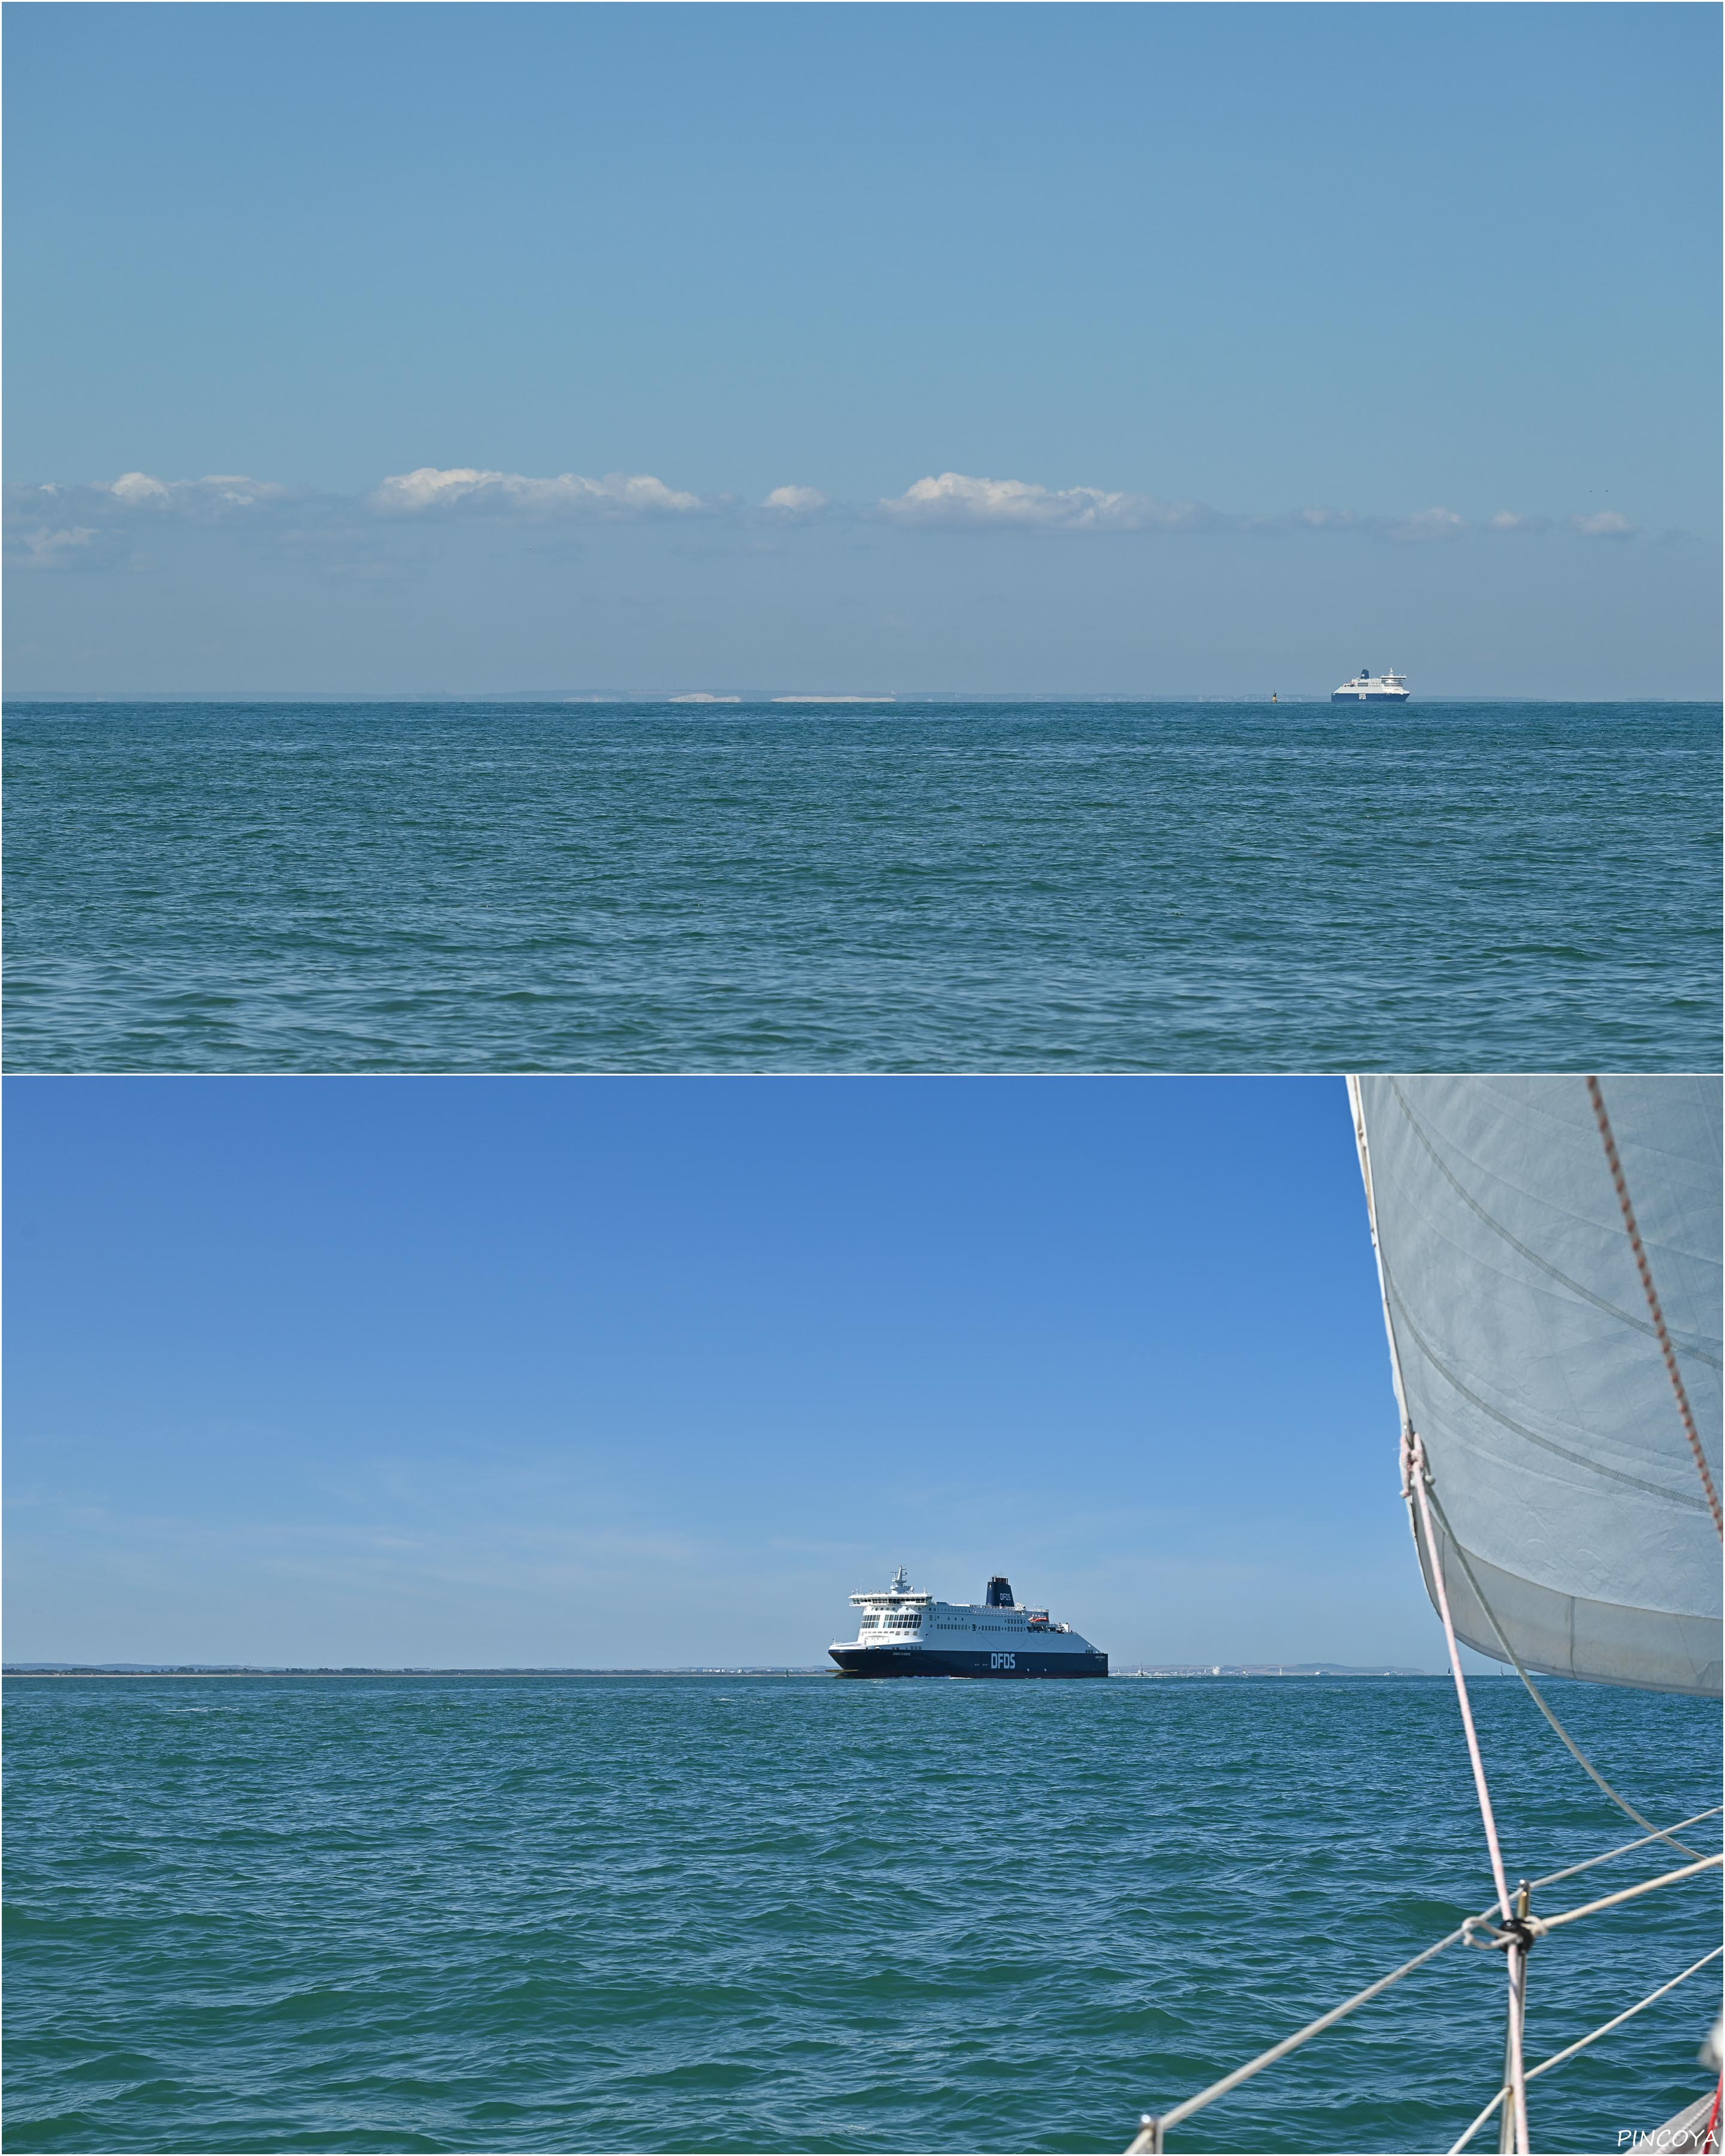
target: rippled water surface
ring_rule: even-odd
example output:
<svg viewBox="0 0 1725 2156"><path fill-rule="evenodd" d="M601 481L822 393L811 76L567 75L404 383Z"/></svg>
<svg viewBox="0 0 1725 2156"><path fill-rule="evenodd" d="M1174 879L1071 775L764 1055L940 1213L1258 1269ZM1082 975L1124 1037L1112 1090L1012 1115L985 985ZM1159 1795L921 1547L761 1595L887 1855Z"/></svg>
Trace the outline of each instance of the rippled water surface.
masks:
<svg viewBox="0 0 1725 2156"><path fill-rule="evenodd" d="M849 1684L829 1678L22 1679L10 1686L8 2143L14 2150L1091 2151L1122 2148L1144 2104L1173 2102L1438 1936L1490 1894L1452 1694L1442 1681L1116 1681L1091 1685ZM1502 2042L1499 1957L1460 1948L1181 2131L1173 2145L1198 2150L1421 2151L1445 2148L1492 2089ZM1645 1994L1717 1939L1717 1894L1709 1885L1673 1888L1553 1936L1532 1957L1530 2049L1543 2057ZM1536 2147L1605 2150L1700 2093L1696 2055L1717 1987L1705 1975L1534 2088ZM1480 1685L1481 1718L1513 1867L1534 1875L1628 1838L1509 1682ZM1717 1801L1717 1717L1705 1702L1561 1686L1562 1707L1606 1770L1667 1820ZM1540 1897L1548 1912L1662 1867L1639 1854Z"/></svg>
<svg viewBox="0 0 1725 2156"><path fill-rule="evenodd" d="M10 711L10 1069L39 1070L883 1070L1717 1068L1716 706L1414 704L1403 711L1309 706L905 706L873 713L554 706L20 706Z"/></svg>

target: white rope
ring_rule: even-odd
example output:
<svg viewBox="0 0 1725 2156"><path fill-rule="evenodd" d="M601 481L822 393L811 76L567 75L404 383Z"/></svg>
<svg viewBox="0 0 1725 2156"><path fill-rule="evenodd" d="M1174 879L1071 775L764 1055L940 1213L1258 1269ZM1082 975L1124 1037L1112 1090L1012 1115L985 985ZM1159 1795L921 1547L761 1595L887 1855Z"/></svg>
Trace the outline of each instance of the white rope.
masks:
<svg viewBox="0 0 1725 2156"><path fill-rule="evenodd" d="M1535 1935L1542 1937L1557 1928L1604 1909L1625 1903L1665 1886L1677 1883L1725 1864L1725 1852L1721 1852L1589 1902L1547 1918L1530 1917L1527 1924Z"/></svg>
<svg viewBox="0 0 1725 2156"><path fill-rule="evenodd" d="M1466 1920L1463 1924L1394 1971L1163 2115L1142 2117L1141 2132L1130 2146L1136 2153L1161 2148L1161 2134L1196 2113L1356 2010L1470 1933L1473 1927L1487 1922L1493 1912L1488 1908ZM1638 1840L1531 1882L1531 1888L1545 1886L1645 1845ZM1676 1823L1678 1827L1692 1825L1725 1810L1725 1806L1717 1806L1695 1818ZM1474 2131L1490 2114L1489 2109L1475 2124Z"/></svg>
<svg viewBox="0 0 1725 2156"><path fill-rule="evenodd" d="M1644 2010L1725 1953L1725 1944L1716 1948L1636 2004L1571 2045L1527 2070L1525 2079L1530 2082L1571 2058ZM1445 2156L1461 2156L1474 2135L1496 2113L1508 2090L1502 2087L1447 2153Z"/></svg>
<svg viewBox="0 0 1725 2156"><path fill-rule="evenodd" d="M1725 1512L1706 1455L1667 1327L1630 1197L1599 1078L1588 1074L1585 1081L1630 1241L1680 1415L1717 1531L1725 1537Z"/></svg>
<svg viewBox="0 0 1725 2156"><path fill-rule="evenodd" d="M1448 1522L1435 1489L1429 1492L1430 1502L1468 1582L1499 1643L1540 1712L1585 1773L1607 1796L1635 1823L1649 1830L1651 1837L1671 1840L1615 1789L1587 1758L1533 1682L1501 1625L1474 1573L1466 1552ZM1692 1858L1700 1853L1673 1840L1672 1845Z"/></svg>
<svg viewBox="0 0 1725 2156"><path fill-rule="evenodd" d="M1335 2024L1463 1938L1463 1928L1458 1928L1406 1963L1252 2060L1165 2113L1153 2118L1145 2115L1142 2131L1131 2145L1132 2151L1153 2150L1160 2147L1160 2134L1176 2126Z"/></svg>
<svg viewBox="0 0 1725 2156"><path fill-rule="evenodd" d="M1438 1539L1433 1526L1427 1463L1422 1440L1414 1434L1411 1439L1412 1461L1411 1491L1425 1528L1425 1543L1430 1557L1434 1592L1444 1630L1501 1912L1506 1922L1512 1917L1511 1900L1490 1794L1460 1656L1459 1645L1450 1612Z"/></svg>
<svg viewBox="0 0 1725 2156"><path fill-rule="evenodd" d="M1507 1928L1513 1921L1509 1892L1489 1789L1470 1702L1445 1580L1442 1557L1433 1521L1429 1471L1422 1439L1410 1429L1407 1436L1413 1471L1409 1481L1425 1531L1432 1584L1444 1629L1502 1919ZM1527 2156L1530 2147L1522 2052L1527 1948L1526 1931L1505 1943L1508 1990L1506 2076L1512 2091L1510 2113L1514 2156ZM1525 1889L1520 1914L1525 1916Z"/></svg>
<svg viewBox="0 0 1725 2156"><path fill-rule="evenodd" d="M1511 2132L1500 2137L1501 2143L1512 2146L1517 2156L1527 2156L1532 2146L1527 2107L1525 2061L1527 1963L1530 1942L1524 1933L1509 1944L1506 1955L1508 1987L1506 2051L1506 2072L1510 2093L1505 2115ZM1517 1915L1525 1922L1530 1894L1524 1884L1518 1895Z"/></svg>
<svg viewBox="0 0 1725 2156"><path fill-rule="evenodd" d="M1531 1889L1538 1889L1594 1867L1621 1855L1645 1847L1649 1842L1658 1840L1669 1840L1676 1832L1702 1822L1718 1815L1725 1807L1722 1805L1710 1808L1702 1813L1676 1824L1669 1830L1656 1830L1640 1839L1590 1858L1530 1882Z"/></svg>

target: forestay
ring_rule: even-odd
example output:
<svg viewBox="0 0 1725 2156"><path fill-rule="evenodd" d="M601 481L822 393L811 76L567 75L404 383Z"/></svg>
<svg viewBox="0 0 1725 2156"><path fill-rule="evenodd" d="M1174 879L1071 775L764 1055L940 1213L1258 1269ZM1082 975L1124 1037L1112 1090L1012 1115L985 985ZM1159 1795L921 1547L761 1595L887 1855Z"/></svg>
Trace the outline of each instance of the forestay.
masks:
<svg viewBox="0 0 1725 2156"><path fill-rule="evenodd" d="M1349 1081L1405 1431L1422 1440L1439 1512L1435 1533L1456 1632L1484 1654L1560 1675L1691 1693L1720 1693L1720 1548L1711 1497L1721 1481L1721 1088L1717 1079L1692 1076L1604 1077L1594 1096L1583 1076L1365 1076ZM1678 1373L1674 1383L1625 1218L1627 1194ZM1615 1186L1599 1108L1616 1147L1625 1193ZM1683 1416L1683 1399L1712 1478L1711 1492ZM1416 1527L1430 1589L1435 1553Z"/></svg>

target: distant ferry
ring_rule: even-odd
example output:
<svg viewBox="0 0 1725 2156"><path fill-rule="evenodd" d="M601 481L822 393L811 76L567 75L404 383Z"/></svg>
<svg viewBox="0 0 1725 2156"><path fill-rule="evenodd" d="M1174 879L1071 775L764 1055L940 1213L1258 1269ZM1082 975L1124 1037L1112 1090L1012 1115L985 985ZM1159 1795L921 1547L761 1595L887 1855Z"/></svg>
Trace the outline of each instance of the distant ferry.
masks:
<svg viewBox="0 0 1725 2156"><path fill-rule="evenodd" d="M1363 668L1358 675L1332 692L1332 702L1372 701L1406 701L1409 694L1404 676L1391 670L1380 675L1373 675Z"/></svg>
<svg viewBox="0 0 1725 2156"><path fill-rule="evenodd" d="M1005 1576L990 1578L983 1604L954 1605L911 1588L906 1570L900 1566L888 1590L852 1594L849 1601L861 1612L856 1640L835 1643L828 1650L844 1676L869 1677L1073 1678L1107 1676L1108 1656L1065 1625L1051 1622L1048 1611L1019 1604Z"/></svg>

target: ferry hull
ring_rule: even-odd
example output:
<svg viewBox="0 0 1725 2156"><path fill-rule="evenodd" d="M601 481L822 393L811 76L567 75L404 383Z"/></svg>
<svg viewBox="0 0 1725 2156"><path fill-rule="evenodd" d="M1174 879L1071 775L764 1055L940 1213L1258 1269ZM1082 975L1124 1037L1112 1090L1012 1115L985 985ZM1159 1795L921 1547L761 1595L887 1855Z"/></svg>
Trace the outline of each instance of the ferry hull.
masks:
<svg viewBox="0 0 1725 2156"><path fill-rule="evenodd" d="M1074 1652L1040 1652L1021 1646L1005 1650L942 1650L917 1647L850 1648L834 1647L829 1650L842 1676L867 1678L949 1677L1001 1679L1107 1677L1108 1656L1099 1650Z"/></svg>
<svg viewBox="0 0 1725 2156"><path fill-rule="evenodd" d="M1344 691L1332 692L1331 701L1337 702L1385 701L1399 704L1409 701L1409 692L1371 692L1364 694Z"/></svg>

